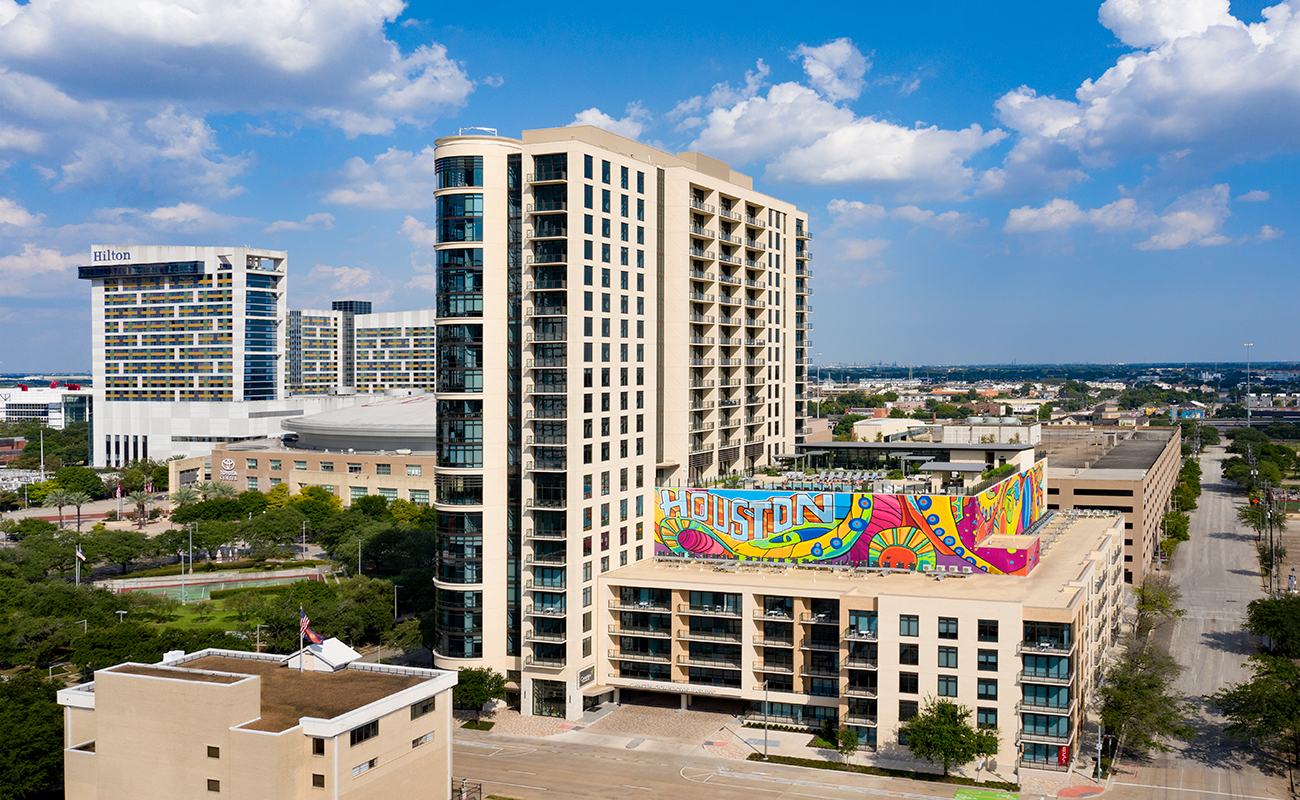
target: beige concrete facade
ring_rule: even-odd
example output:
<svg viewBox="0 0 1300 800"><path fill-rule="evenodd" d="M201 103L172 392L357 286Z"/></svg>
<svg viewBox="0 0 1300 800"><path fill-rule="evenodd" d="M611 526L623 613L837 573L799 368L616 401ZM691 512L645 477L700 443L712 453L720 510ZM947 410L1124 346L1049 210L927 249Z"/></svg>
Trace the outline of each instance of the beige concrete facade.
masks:
<svg viewBox="0 0 1300 800"><path fill-rule="evenodd" d="M351 666L333 674L299 673L286 667L281 657L209 650L154 665L124 664L97 672L94 682L59 692L59 702L65 706L65 790L68 800L180 800L218 796L256 800L308 800L312 798L386 798L406 796L443 796L450 791L451 695L456 676L441 671L367 665L365 672ZM354 731L369 733L372 723L378 726L373 736L354 736Z"/></svg>
<svg viewBox="0 0 1300 800"><path fill-rule="evenodd" d="M1049 465L1046 471L1048 509L1073 509L1115 511L1123 514L1125 522L1125 581L1139 586L1158 551L1163 514L1170 510L1170 500L1181 466L1181 428L1153 428L1134 432L1113 433L1083 432L1046 450Z"/></svg>
<svg viewBox="0 0 1300 800"><path fill-rule="evenodd" d="M761 724L764 700L771 703L769 723L816 726L823 716L856 728L865 743L881 752L904 752L897 735L900 722L928 697L944 696L975 710L979 721L1000 728L1002 747L990 771L1010 781L1018 769L1056 769L1078 757L1083 720L1108 654L1119 636L1124 590L1122 581L1123 525L1117 514L1054 517L1037 532L1044 558L1028 576L936 576L904 571L724 564L674 559L648 561L600 577L596 604L600 682L585 689L588 695L644 693L680 696L682 708L696 702L742 714Z"/></svg>
<svg viewBox="0 0 1300 800"><path fill-rule="evenodd" d="M345 507L364 495L378 495L428 506L434 493L436 457L428 453L398 454L394 452L328 452L285 447L276 440L263 439L250 442L216 446L211 456L175 460L169 463L170 486L181 486L200 480L214 480L232 485L239 492L251 489L266 492L281 483L288 484L290 494L298 494L306 486L320 486L339 497Z"/></svg>
<svg viewBox="0 0 1300 800"><path fill-rule="evenodd" d="M648 557L653 553L651 493L657 482L686 481L768 464L806 436L804 391L810 355L810 238L806 215L790 204L755 191L751 179L700 153L667 153L589 126L527 131L519 139L482 135L452 136L436 140L438 312L439 481L463 481L468 489L449 502L435 501L453 564L439 572L439 666L486 665L514 674L522 711L577 717L582 711L581 686L596 668L591 618L595 576Z"/></svg>

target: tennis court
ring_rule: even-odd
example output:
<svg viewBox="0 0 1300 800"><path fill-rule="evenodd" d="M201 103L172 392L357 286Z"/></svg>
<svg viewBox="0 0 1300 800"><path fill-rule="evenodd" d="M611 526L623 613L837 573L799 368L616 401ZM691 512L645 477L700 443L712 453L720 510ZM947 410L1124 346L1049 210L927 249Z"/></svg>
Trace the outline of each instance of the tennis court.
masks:
<svg viewBox="0 0 1300 800"><path fill-rule="evenodd" d="M142 586L122 589L119 593L143 593L174 598L184 603L209 600L211 592L226 589L285 585L305 580L323 580L322 576L314 574L299 574L267 578L233 579L229 578L204 582L202 575L187 576L183 587L178 578L176 584Z"/></svg>

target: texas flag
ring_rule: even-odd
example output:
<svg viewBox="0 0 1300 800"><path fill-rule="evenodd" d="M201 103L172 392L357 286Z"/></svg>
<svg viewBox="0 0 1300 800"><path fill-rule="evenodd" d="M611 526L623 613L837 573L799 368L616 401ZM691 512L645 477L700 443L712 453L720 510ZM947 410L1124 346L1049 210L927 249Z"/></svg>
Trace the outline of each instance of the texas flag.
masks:
<svg viewBox="0 0 1300 800"><path fill-rule="evenodd" d="M320 636L309 627L310 621L302 607L300 605L300 634L313 644L320 644L324 641Z"/></svg>
<svg viewBox="0 0 1300 800"><path fill-rule="evenodd" d="M78 546L75 553L76 558L83 563L87 560L85 555L83 554L80 546Z"/></svg>
<svg viewBox="0 0 1300 800"><path fill-rule="evenodd" d="M116 497L121 499L122 495L122 491L120 482L117 483L116 490Z"/></svg>

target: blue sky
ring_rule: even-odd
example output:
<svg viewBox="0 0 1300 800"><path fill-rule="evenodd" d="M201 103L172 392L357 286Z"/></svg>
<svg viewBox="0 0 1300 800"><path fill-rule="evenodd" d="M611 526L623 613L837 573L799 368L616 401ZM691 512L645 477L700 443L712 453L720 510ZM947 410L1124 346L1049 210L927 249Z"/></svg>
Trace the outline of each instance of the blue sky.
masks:
<svg viewBox="0 0 1300 800"><path fill-rule="evenodd" d="M290 251L290 307L318 307L333 299L370 299L382 310L431 306L432 141L463 126L491 126L503 134L586 121L672 151L700 149L755 177L758 188L807 208L814 233L815 350L824 362L953 363L1242 360L1248 340L1255 361L1296 359L1297 152L1300 129L1300 0L1274 5L1207 0L1108 0L1104 3L968 2L844 4L801 12L786 3L653 11L607 4L459 6L395 0L0 0L0 372L89 367L89 289L74 278L92 243L245 244Z"/></svg>

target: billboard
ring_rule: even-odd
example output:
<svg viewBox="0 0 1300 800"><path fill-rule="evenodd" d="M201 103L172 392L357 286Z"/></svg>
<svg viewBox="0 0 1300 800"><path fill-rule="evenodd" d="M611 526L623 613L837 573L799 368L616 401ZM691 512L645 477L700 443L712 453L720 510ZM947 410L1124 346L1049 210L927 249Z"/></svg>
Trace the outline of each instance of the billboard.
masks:
<svg viewBox="0 0 1300 800"><path fill-rule="evenodd" d="M991 546L990 535L1023 533L1044 513L1043 461L973 496L769 490L655 489L655 554L748 560L777 559L816 563L910 568L963 567L990 574L1026 575L1038 564L1038 542L1027 547Z"/></svg>

